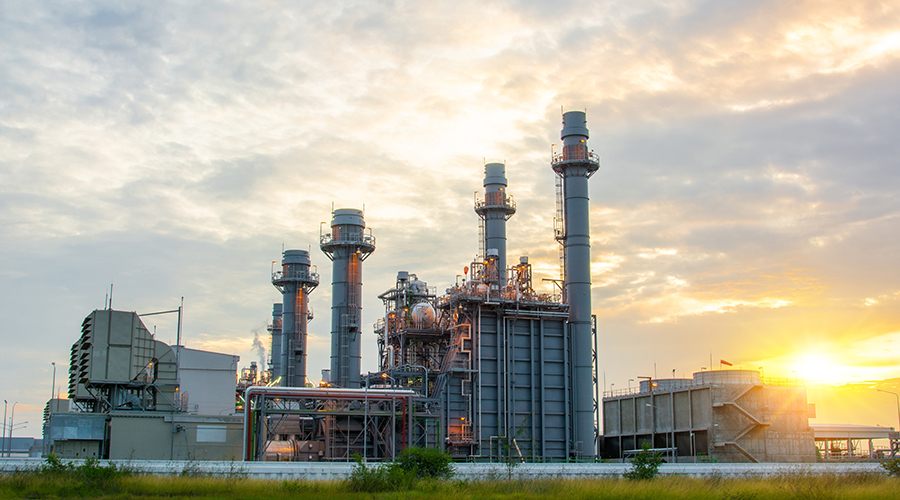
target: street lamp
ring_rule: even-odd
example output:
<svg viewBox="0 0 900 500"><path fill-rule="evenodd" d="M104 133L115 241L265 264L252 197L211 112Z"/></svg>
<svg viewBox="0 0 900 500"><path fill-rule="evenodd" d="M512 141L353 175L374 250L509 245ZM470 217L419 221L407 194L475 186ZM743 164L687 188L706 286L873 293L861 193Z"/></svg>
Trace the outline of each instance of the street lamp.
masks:
<svg viewBox="0 0 900 500"><path fill-rule="evenodd" d="M14 415L15 407L19 402L15 402L12 406L9 427L9 437L7 447L7 458L11 457L11 447L13 435L14 419Z"/></svg>
<svg viewBox="0 0 900 500"><path fill-rule="evenodd" d="M381 377L382 377L383 380L390 379L391 381L391 386L389 386L393 389L396 382L394 378L388 375L386 374L388 373L382 373Z"/></svg>
<svg viewBox="0 0 900 500"><path fill-rule="evenodd" d="M4 400L4 415L2 424L3 426L2 442L0 442L0 456L3 456L4 452L6 448L6 442L7 422L6 418L7 414L7 407L8 403L7 400Z"/></svg>
<svg viewBox="0 0 900 500"><path fill-rule="evenodd" d="M629 394L631 390L631 383L635 381L634 379L628 379L628 384Z"/></svg>
<svg viewBox="0 0 900 500"><path fill-rule="evenodd" d="M880 389L875 389L879 392L882 392L894 395L897 399L898 409L898 424L900 424L900 395L897 395L899 394L893 392ZM898 426L898 431L900 431L900 426Z"/></svg>

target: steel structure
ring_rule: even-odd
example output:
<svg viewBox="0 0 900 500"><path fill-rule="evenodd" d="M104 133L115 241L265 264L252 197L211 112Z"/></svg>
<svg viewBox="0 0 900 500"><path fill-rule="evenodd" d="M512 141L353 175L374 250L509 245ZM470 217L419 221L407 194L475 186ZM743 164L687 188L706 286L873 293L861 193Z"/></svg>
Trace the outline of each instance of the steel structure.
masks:
<svg viewBox="0 0 900 500"><path fill-rule="evenodd" d="M283 252L282 269L273 273L272 283L283 295L283 303L281 328L280 359L279 363L281 380L280 385L286 387L302 387L306 386L307 348L307 324L313 318L308 305L308 295L319 284L319 276L310 260L309 252L304 250L287 250Z"/></svg>
<svg viewBox="0 0 900 500"><path fill-rule="evenodd" d="M576 448L580 447L580 454L591 456L596 454L595 430L595 396L592 384L593 379L591 297L589 195L588 180L599 168L599 157L587 148L588 133L584 111L570 111L563 114L563 127L561 131L563 151L553 157L552 168L562 182L563 198L562 224L565 232L556 236L564 244L565 260L565 294L569 309L568 325L572 348L573 411L575 416L573 431Z"/></svg>
<svg viewBox="0 0 900 500"><path fill-rule="evenodd" d="M271 388L255 386L245 390L245 414L243 460L306 461L348 461L356 454L374 460L392 459L407 446L436 447L440 442L438 413L421 401L416 392L408 390L371 389Z"/></svg>
<svg viewBox="0 0 900 500"><path fill-rule="evenodd" d="M441 325L437 314L436 291L429 288L425 282L419 280L416 275L401 270L398 274L395 286L378 296L385 304L385 316L375 324L375 332L378 336L379 355L382 370L390 371L394 377L403 376L407 383L413 382L425 396L430 390L426 383L429 372L433 375L440 371L441 362L447 353L448 339L446 325ZM409 372L409 376L401 375L401 373Z"/></svg>
<svg viewBox="0 0 900 500"><path fill-rule="evenodd" d="M331 381L333 385L346 388L360 388L360 349L361 341L360 334L362 274L362 263L375 249L375 240L370 229L366 228L362 210L353 209L338 209L333 211L330 232L320 231L320 247L333 263L331 342Z"/></svg>

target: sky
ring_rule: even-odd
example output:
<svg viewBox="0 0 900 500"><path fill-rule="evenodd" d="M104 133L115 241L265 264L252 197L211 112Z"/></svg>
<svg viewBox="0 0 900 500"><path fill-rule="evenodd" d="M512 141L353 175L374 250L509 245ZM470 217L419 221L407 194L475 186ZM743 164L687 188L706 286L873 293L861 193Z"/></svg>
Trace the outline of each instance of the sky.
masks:
<svg viewBox="0 0 900 500"><path fill-rule="evenodd" d="M309 375L315 379L329 361L331 264L318 247L320 230L335 208L362 208L378 247L363 265L363 325L373 325L384 310L376 296L393 285L398 271L409 271L442 293L478 252L478 219L472 208L486 162L503 161L518 211L508 222L508 259L529 255L539 287L558 275L558 246L552 235L556 193L548 156L559 137L561 110L586 110L591 146L603 163L590 181L593 309L598 318L604 390L624 389L640 376L684 377L727 361L737 368L762 369L765 377L804 380L814 384L852 384L865 405L823 396L814 422L897 426L894 397L874 390L900 390L900 4L888 1L468 1L321 2L19 1L0 2L0 309L2 399L16 405L16 435L40 435L41 410L55 387L65 394L69 354L85 315L102 307L113 284L113 308L143 313L176 309L184 298L183 339L188 347L237 354L243 367L261 358L253 339L267 343L266 325L279 294L271 284L272 265L285 249L308 249L323 282L311 295ZM175 317L164 315L145 318L159 340L175 343ZM374 335L365 327L362 371L378 369Z"/></svg>

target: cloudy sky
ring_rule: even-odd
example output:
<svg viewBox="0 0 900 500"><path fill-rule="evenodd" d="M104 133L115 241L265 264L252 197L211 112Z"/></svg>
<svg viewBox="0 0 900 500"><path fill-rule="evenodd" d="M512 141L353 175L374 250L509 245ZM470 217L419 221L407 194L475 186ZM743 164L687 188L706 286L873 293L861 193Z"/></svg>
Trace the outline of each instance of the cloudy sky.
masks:
<svg viewBox="0 0 900 500"><path fill-rule="evenodd" d="M70 345L78 339L82 318L103 304L112 282L114 308L140 312L175 309L184 296L184 340L189 347L239 354L242 367L260 358L253 346L279 296L270 283L271 266L285 248L310 249L323 283L312 295L310 376L327 367L331 269L318 246L319 231L334 207L364 208L378 248L364 264L364 325L372 325L383 311L377 297L405 269L443 291L476 255L478 234L472 196L481 188L484 161L504 161L518 212L509 222L509 259L528 254L539 278L558 277L557 245L552 236L555 192L548 156L559 136L561 108L587 110L591 146L602 158L602 168L591 180L594 303L602 342L600 357L607 390L625 388L640 375L685 376L726 359L741 368L764 367L766 377L802 378L819 383L882 381L868 384L865 412L839 418L865 424L896 425L893 397L871 389L900 390L900 9L891 1L650 1L338 2L73 2L5 1L0 4L0 315L2 323L2 399L18 401L16 422L29 421L19 435L39 435L40 411L51 392L53 360L60 367L56 386L65 386ZM156 316L146 319L162 341L175 343L174 317ZM376 369L374 334L365 335L363 370ZM838 421L829 410L819 405L819 421Z"/></svg>

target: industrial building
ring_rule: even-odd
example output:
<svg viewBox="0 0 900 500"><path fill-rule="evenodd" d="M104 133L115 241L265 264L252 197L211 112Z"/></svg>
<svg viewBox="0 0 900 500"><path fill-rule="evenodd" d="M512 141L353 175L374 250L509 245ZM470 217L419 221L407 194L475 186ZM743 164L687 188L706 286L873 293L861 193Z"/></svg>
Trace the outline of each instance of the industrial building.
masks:
<svg viewBox="0 0 900 500"><path fill-rule="evenodd" d="M516 206L509 192L504 163L485 164L484 196L476 199L475 210L480 219L480 255L468 267L466 276L439 297L414 275L401 271L393 288L380 295L386 310L384 319L377 324L382 371L436 400L441 409L445 450L458 459L513 458L532 461L596 458L598 437L597 406L596 328L591 313L588 179L599 169L599 158L587 148L588 131L584 112L573 111L563 114L562 153L552 155L551 165L558 179L556 239L561 243L562 276L559 297L535 292L531 266L524 255L514 266L507 266L506 221L516 213Z"/></svg>
<svg viewBox="0 0 900 500"><path fill-rule="evenodd" d="M813 431L808 424L809 409L805 387L786 380L763 384L758 371L744 370L718 370L696 372L691 379L653 379L641 380L638 391L620 390L603 398L603 431L605 456L615 459L625 459L640 450L645 443L671 461L762 462L813 462L817 459Z"/></svg>
<svg viewBox="0 0 900 500"><path fill-rule="evenodd" d="M76 458L198 460L227 460L241 455L242 420L234 415L235 377L239 357L169 345L154 338L137 313L105 309L94 311L84 319L80 339L73 345L69 373L69 399L51 399L45 409L44 434L51 452L63 458Z"/></svg>
<svg viewBox="0 0 900 500"><path fill-rule="evenodd" d="M596 458L599 434L595 323L591 315L588 179L599 169L599 158L587 148L588 131L584 112L573 111L563 114L562 150L550 158L557 180L556 240L560 243L561 274L558 295L536 293L528 257L521 257L515 265L507 266L506 221L516 213L515 201L507 192L506 166L502 163L486 163L482 197L477 197L474 209L479 218L480 241L477 258L467 266L466 275L440 295L417 276L401 269L394 286L380 295L386 312L375 326L379 350L380 372L360 374L360 303L362 263L375 249L375 242L359 209L335 209L329 231L321 231L320 248L332 262L331 366L327 390L286 390L305 386L302 380L281 377L282 390L247 390L245 458L286 460L347 459L353 452L376 458L391 456L385 451L415 443L439 446L458 459L490 460L503 457L537 461ZM303 293L287 292L286 277L294 275L293 251L287 251L273 283L283 288L283 305L273 307L273 379L286 374L282 368L289 345L305 345L304 330L290 326L289 314L290 304L302 304ZM322 411L341 407L347 412L325 417ZM319 454L299 453L301 449L317 449ZM311 264L303 255L302 266Z"/></svg>

